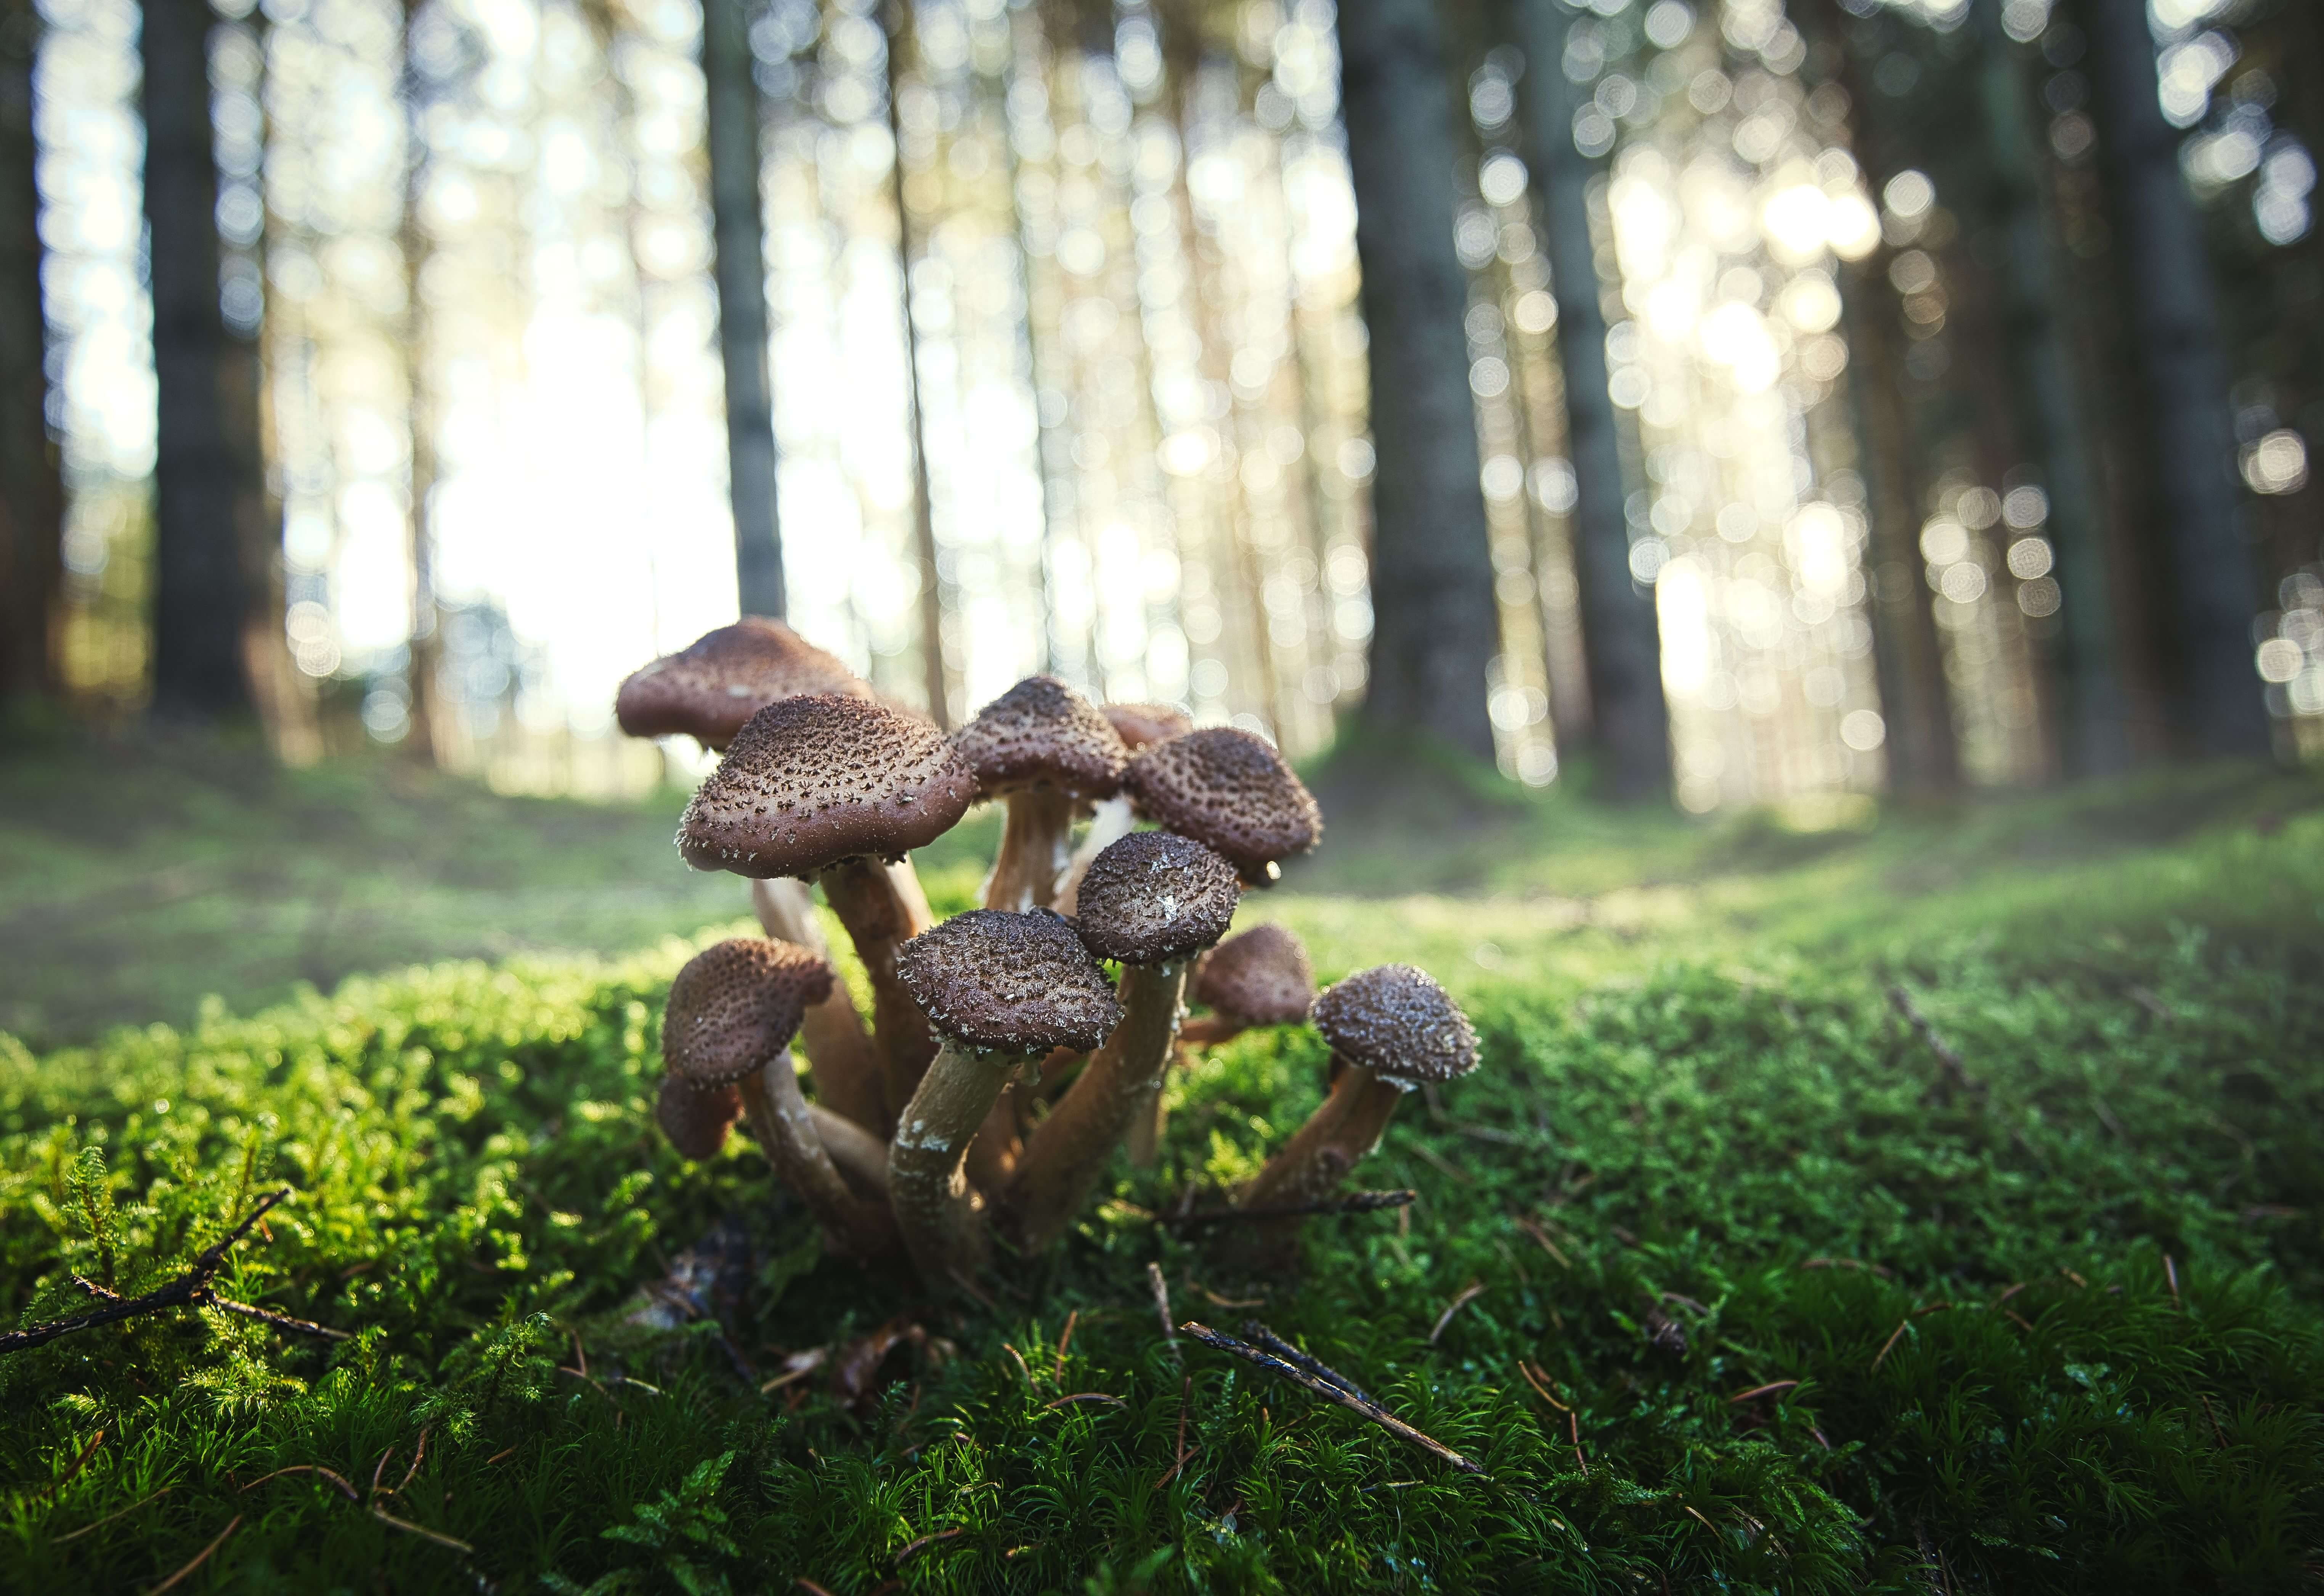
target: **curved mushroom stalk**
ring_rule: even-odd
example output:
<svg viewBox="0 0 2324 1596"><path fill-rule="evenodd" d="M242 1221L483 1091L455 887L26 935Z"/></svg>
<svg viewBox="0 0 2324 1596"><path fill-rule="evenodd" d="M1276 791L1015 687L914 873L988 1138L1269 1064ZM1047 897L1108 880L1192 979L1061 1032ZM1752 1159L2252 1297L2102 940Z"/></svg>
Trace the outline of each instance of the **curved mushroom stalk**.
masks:
<svg viewBox="0 0 2324 1596"><path fill-rule="evenodd" d="M1054 907L1062 914L1074 914L1081 884L1097 854L1134 830L1135 814L1130 801L1126 796L1117 795L1096 803L1085 835L1074 848L1055 891Z"/></svg>
<svg viewBox="0 0 2324 1596"><path fill-rule="evenodd" d="M832 1161L851 1188L860 1196L884 1205L888 1201L888 1145L863 1130L860 1126L817 1103L809 1104L809 1116Z"/></svg>
<svg viewBox="0 0 2324 1596"><path fill-rule="evenodd" d="M1053 906L1058 883L1069 863L1074 801L1060 789L1044 785L1019 789L1007 794L1005 827L992 870L983 888L982 901L985 908L1014 912Z"/></svg>
<svg viewBox="0 0 2324 1596"><path fill-rule="evenodd" d="M881 1064L853 1000L843 984L835 982L829 996L807 1009L801 1020L800 1045L807 1055L818 1103L876 1137L885 1137L892 1121L886 1110ZM754 913L770 937L798 946L827 960L828 947L815 917L811 890L806 882L792 878L752 879L750 889Z"/></svg>
<svg viewBox="0 0 2324 1596"><path fill-rule="evenodd" d="M1240 1208L1265 1208L1318 1200L1329 1195L1353 1167L1376 1148L1406 1090L1362 1068L1340 1068L1325 1099L1246 1187L1237 1201Z"/></svg>
<svg viewBox="0 0 2324 1596"><path fill-rule="evenodd" d="M890 1201L905 1244L924 1279L937 1287L972 1278L982 1267L988 1252L980 1197L969 1185L965 1171L969 1146L1025 1056L987 1053L948 1040L939 1050L899 1118L887 1162Z"/></svg>
<svg viewBox="0 0 2324 1596"><path fill-rule="evenodd" d="M908 866L892 869L871 859L847 860L821 872L819 880L830 905L846 930L869 978L873 996L872 1034L878 1057L886 1121L892 1122L914 1093L936 1049L926 1015L895 976L896 949L929 927L930 918L926 900Z"/></svg>
<svg viewBox="0 0 2324 1596"><path fill-rule="evenodd" d="M1124 1018L1030 1137L1005 1203L1023 1244L1034 1250L1048 1246L1061 1235L1096 1185L1114 1148L1157 1100L1179 1024L1187 964L1176 962L1156 966L1125 965L1120 991Z"/></svg>
<svg viewBox="0 0 2324 1596"><path fill-rule="evenodd" d="M744 1107L761 1146L784 1184L800 1196L823 1226L833 1250L867 1261L895 1252L900 1240L894 1217L887 1207L859 1195L845 1183L827 1151L807 1102L799 1089L791 1056L786 1048L738 1084Z"/></svg>

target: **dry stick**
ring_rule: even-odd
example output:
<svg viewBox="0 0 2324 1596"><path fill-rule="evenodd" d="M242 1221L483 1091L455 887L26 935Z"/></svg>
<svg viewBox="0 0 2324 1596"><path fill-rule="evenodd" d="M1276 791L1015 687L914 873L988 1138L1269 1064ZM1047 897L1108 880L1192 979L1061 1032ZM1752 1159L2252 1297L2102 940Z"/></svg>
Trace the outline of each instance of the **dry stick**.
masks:
<svg viewBox="0 0 2324 1596"><path fill-rule="evenodd" d="M1192 1213L1157 1215L1157 1222L1175 1229L1329 1214L1359 1213L1405 1206L1416 1201L1418 1194L1412 1188L1360 1192L1330 1199Z"/></svg>
<svg viewBox="0 0 2324 1596"><path fill-rule="evenodd" d="M1183 1332L1205 1344L1241 1359L1288 1380L1367 1419L1462 1471L1482 1476L1482 1468L1372 1403L1360 1399L1342 1388L1234 1337L1219 1333L1191 1320L1179 1327Z"/></svg>
<svg viewBox="0 0 2324 1596"><path fill-rule="evenodd" d="M1175 1462L1169 1470L1157 1478L1152 1489L1158 1490L1178 1474L1189 1458L1185 1444L1185 1433L1191 1388L1191 1374L1182 1376L1182 1387L1175 1446Z"/></svg>
<svg viewBox="0 0 2324 1596"><path fill-rule="evenodd" d="M1125 1407L1129 1406L1125 1399L1111 1394L1099 1392L1082 1392L1062 1396L1042 1405L1040 1411L1047 1411L1064 1406L1094 1402Z"/></svg>
<svg viewBox="0 0 2324 1596"><path fill-rule="evenodd" d="M242 1522L242 1515L237 1514L211 1543L175 1573L148 1592L146 1596L159 1596L176 1586L200 1567L217 1549Z"/></svg>
<svg viewBox="0 0 2324 1596"><path fill-rule="evenodd" d="M57 1537L57 1544L63 1544L90 1533L134 1512L169 1492L173 1487L164 1486L135 1502L79 1529Z"/></svg>
<svg viewBox="0 0 2324 1596"><path fill-rule="evenodd" d="M895 1561L899 1565L936 1545L958 1537L967 1533L965 1527L954 1527L921 1536L908 1544L896 1554Z"/></svg>
<svg viewBox="0 0 2324 1596"><path fill-rule="evenodd" d="M53 1499L78 1474L106 1438L106 1429L99 1427L74 1461L61 1478L42 1493Z"/></svg>
<svg viewBox="0 0 2324 1596"><path fill-rule="evenodd" d="M1982 1104L1987 1093L1987 1084L1970 1076L1960 1054L1942 1038L1927 1017L1920 1010L1904 987L1900 983L1888 986L1887 995L1892 1007L1905 1020L1922 1042L1938 1060L1950 1080Z"/></svg>
<svg viewBox="0 0 2324 1596"><path fill-rule="evenodd" d="M1379 1406L1367 1392L1333 1369L1282 1339L1268 1328L1254 1320L1246 1320L1242 1327L1244 1335L1252 1342L1268 1352L1327 1381L1360 1401Z"/></svg>
<svg viewBox="0 0 2324 1596"><path fill-rule="evenodd" d="M1784 1379L1767 1383L1736 1394L1726 1398L1728 1405L1735 1405L1760 1397L1794 1388L1802 1383L1799 1379Z"/></svg>
<svg viewBox="0 0 2324 1596"><path fill-rule="evenodd" d="M2171 1256L2165 1253L2163 1259L2168 1286L2175 1306L2183 1306L2174 1263Z"/></svg>
<svg viewBox="0 0 2324 1596"><path fill-rule="evenodd" d="M1454 1297L1439 1316L1428 1339L1430 1345L1435 1345L1445 1329L1460 1310L1485 1292L1487 1287L1481 1280L1472 1280L1471 1284Z"/></svg>
<svg viewBox="0 0 2324 1596"><path fill-rule="evenodd" d="M1170 1309L1169 1295L1166 1278L1159 1263L1149 1261L1147 1267L1148 1283L1157 1317L1166 1339L1175 1348L1176 1338Z"/></svg>
<svg viewBox="0 0 2324 1596"><path fill-rule="evenodd" d="M292 1195L287 1186L263 1196L253 1212L219 1241L198 1255L182 1276L156 1290L134 1298L122 1298L99 1287L92 1287L102 1305L85 1315L47 1322L26 1330L0 1334L0 1354L40 1346L64 1335L115 1323L167 1307L214 1305L209 1282L223 1266L231 1249L256 1226L266 1213Z"/></svg>

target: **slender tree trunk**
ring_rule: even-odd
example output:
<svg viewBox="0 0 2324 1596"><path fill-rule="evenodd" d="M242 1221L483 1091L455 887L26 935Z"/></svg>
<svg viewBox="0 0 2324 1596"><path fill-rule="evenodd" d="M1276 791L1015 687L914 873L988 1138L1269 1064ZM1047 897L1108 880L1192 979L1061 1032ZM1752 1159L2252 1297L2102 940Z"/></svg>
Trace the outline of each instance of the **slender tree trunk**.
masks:
<svg viewBox="0 0 2324 1596"><path fill-rule="evenodd" d="M208 42L212 16L205 0L147 0L143 17L141 106L146 130L144 205L149 227L154 360L158 388L152 693L158 711L195 716L241 715L255 707L243 648L258 581L246 558L265 514L255 364L248 346L229 334L220 310L220 244L215 223L217 187L210 111Z"/></svg>
<svg viewBox="0 0 2324 1596"><path fill-rule="evenodd" d="M429 325L422 282L431 243L420 216L429 163L423 123L426 94L407 54L402 78L407 148L403 205L399 234L406 296L403 333L409 453L407 545L411 586L407 644L408 731L401 751L415 761L432 764L442 761L438 675L441 651L440 618L434 583L432 526L429 502L436 478L435 413L428 360ZM408 0L403 8L404 39L409 42L419 6Z"/></svg>
<svg viewBox="0 0 2324 1596"><path fill-rule="evenodd" d="M761 105L749 42L747 0L703 0L703 48L715 279L719 296L719 335L724 381L731 501L735 530L740 613L781 618L787 606L777 505L776 449L769 349L770 322L766 291L767 267L761 185Z"/></svg>
<svg viewBox="0 0 2324 1596"><path fill-rule="evenodd" d="M1430 0L1342 0L1338 14L1344 119L1357 207L1361 306L1369 333L1370 426L1376 455L1371 586L1374 622L1363 724L1374 735L1393 741L1427 737L1489 761L1495 746L1486 706L1486 669L1499 650L1497 609L1466 355L1467 280L1453 246L1454 112L1437 15Z"/></svg>
<svg viewBox="0 0 2324 1596"><path fill-rule="evenodd" d="M32 89L40 23L32 0L7 0L0 5L0 700L51 696L59 687L54 631L61 604L60 519L62 503L57 452L47 430L44 326Z"/></svg>
<svg viewBox="0 0 2324 1596"><path fill-rule="evenodd" d="M2062 601L2049 656L2057 688L2060 756L2070 776L2117 772L2131 762L2127 715L2115 640L2116 597L2101 541L2099 494L2089 454L2089 432L2059 312L2058 275L2021 59L2002 27L1999 0L1977 0L1983 59L1984 123L1988 158L2007 253L2000 281L2002 343L2009 358L2019 438L2042 467L2051 507L2049 530Z"/></svg>
<svg viewBox="0 0 2324 1596"><path fill-rule="evenodd" d="M1603 760L1600 783L1616 797L1638 798L1667 790L1671 774L1667 715L1661 674L1658 620L1654 595L1631 577L1624 481L1605 351L1606 326L1591 232L1588 186L1596 164L1579 153L1571 136L1575 96L1562 69L1566 14L1554 0L1515 0L1518 39L1528 66L1523 77L1527 146L1558 313L1556 345L1563 371L1568 446L1577 494L1571 526L1593 741Z"/></svg>
<svg viewBox="0 0 2324 1596"><path fill-rule="evenodd" d="M911 274L916 254L911 215L906 194L902 131L899 97L902 81L902 53L910 31L911 14L907 0L890 0L886 11L885 83L888 125L894 151L890 171L897 223L901 325L905 348L905 382L913 478L914 549L920 570L919 615L925 690L930 716L941 729L952 726L953 673L947 667L943 637L945 605L938 565L923 406L918 325L912 301Z"/></svg>
<svg viewBox="0 0 2324 1596"><path fill-rule="evenodd" d="M2253 660L2250 625L2258 603L2253 558L2242 528L2227 392L2227 374L2203 225L2180 170L2177 134L2160 112L2154 43L2143 6L2122 0L2088 0L2080 7L2116 239L2116 251L2130 302L2131 328L2144 389L2146 456L2152 463L2178 636L2168 706L2181 746L2202 754L2262 756L2271 751L2271 731Z"/></svg>

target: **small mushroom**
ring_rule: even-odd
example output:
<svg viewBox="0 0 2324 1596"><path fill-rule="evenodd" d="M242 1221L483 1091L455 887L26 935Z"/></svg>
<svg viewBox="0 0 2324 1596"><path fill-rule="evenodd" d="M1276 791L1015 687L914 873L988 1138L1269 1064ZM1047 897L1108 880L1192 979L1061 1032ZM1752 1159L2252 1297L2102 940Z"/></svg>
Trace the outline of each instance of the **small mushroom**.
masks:
<svg viewBox="0 0 2324 1596"><path fill-rule="evenodd" d="M864 964L873 990L875 1033L890 1114L911 1096L934 1049L925 1018L894 975L895 949L929 926L928 908L907 866L887 864L940 835L959 820L973 797L973 776L931 724L868 699L813 694L779 700L757 712L737 734L720 766L697 789L681 821L677 842L690 864L761 879L791 876L818 880Z"/></svg>
<svg viewBox="0 0 2324 1596"><path fill-rule="evenodd" d="M1081 940L1093 955L1120 962L1123 1019L1029 1139L1009 1193L1009 1204L1024 1243L1038 1249L1056 1240L1094 1186L1114 1146L1157 1098L1177 1030L1187 969L1194 957L1225 934L1240 898L1240 881L1233 866L1204 845L1167 832L1144 832L1120 839L1098 856L1083 884L1079 921Z"/></svg>
<svg viewBox="0 0 2324 1596"><path fill-rule="evenodd" d="M1250 1029L1300 1023L1305 1019L1316 993L1307 954L1296 935L1277 925L1265 923L1225 939L1196 964L1190 983L1194 998L1213 1011L1183 1022L1177 1038L1179 1047L1222 1042ZM1146 1114L1131 1126L1127 1143L1132 1164L1150 1167L1157 1158L1166 1114L1164 1094L1157 1092Z"/></svg>
<svg viewBox="0 0 2324 1596"><path fill-rule="evenodd" d="M845 983L835 980L829 996L807 1009L800 1029L800 1044L807 1056L818 1105L860 1127L875 1141L883 1141L892 1121L886 1107L881 1062ZM751 881L752 906L761 925L770 938L797 946L828 962L829 948L815 914L811 886L795 878Z"/></svg>
<svg viewBox="0 0 2324 1596"><path fill-rule="evenodd" d="M1322 836L1322 817L1314 798L1270 743L1254 734L1233 727L1212 727L1149 745L1132 760L1123 781L1141 815L1165 828L1201 842L1231 861L1249 884L1266 884L1279 877L1278 860L1312 849Z"/></svg>
<svg viewBox="0 0 2324 1596"><path fill-rule="evenodd" d="M1194 729L1191 716L1176 706L1148 703L1108 703L1099 707L1132 754L1147 746L1184 734Z"/></svg>
<svg viewBox="0 0 2324 1596"><path fill-rule="evenodd" d="M635 737L687 734L712 750L724 750L755 711L781 698L813 693L869 697L872 690L839 659L808 642L781 621L746 615L732 624L715 629L679 652L655 660L623 680L616 695L616 719L622 732Z"/></svg>
<svg viewBox="0 0 2324 1596"><path fill-rule="evenodd" d="M1467 1019L1434 979L1411 965L1393 964L1360 971L1323 992L1312 1007L1313 1022L1333 1051L1335 1073L1326 1099L1251 1182L1239 1201L1246 1208L1314 1201L1329 1194L1351 1167L1375 1148L1401 1096L1423 1084L1452 1080L1476 1067L1478 1038Z"/></svg>
<svg viewBox="0 0 2324 1596"><path fill-rule="evenodd" d="M788 1047L807 1006L828 994L833 974L823 961L793 946L764 940L736 937L713 946L687 963L673 983L664 1018L661 1046L669 1073L696 1092L736 1091L761 1147L780 1177L815 1213L835 1250L865 1259L893 1250L898 1237L888 1210L858 1195L846 1185L825 1149L798 1083Z"/></svg>
<svg viewBox="0 0 2324 1596"><path fill-rule="evenodd" d="M658 1124L680 1157L698 1162L714 1158L723 1149L734 1124L743 1116L741 1094L734 1087L697 1088L674 1071L665 1073L658 1092L655 1116Z"/></svg>
<svg viewBox="0 0 2324 1596"><path fill-rule="evenodd" d="M1037 676L1020 681L954 734L954 746L976 776L980 796L1004 800L1008 810L1002 841L982 898L986 908L1017 912L1051 906L1067 862L1072 823L1078 807L1115 795L1130 754L1103 714L1053 677Z"/></svg>
<svg viewBox="0 0 2324 1596"><path fill-rule="evenodd" d="M1131 800L1126 793L1117 793L1094 804L1086 833L1074 851L1056 893L1056 908L1064 914L1074 914L1080 883L1098 853L1133 830L1135 815ZM1171 706L1139 703L1102 705L1101 710L1131 754L1156 743L1184 734L1193 729L1193 721L1184 711Z"/></svg>
<svg viewBox="0 0 2324 1596"><path fill-rule="evenodd" d="M896 974L927 1013L944 1043L899 1118L888 1158L890 1201L907 1247L928 1285L941 1288L973 1276L985 1257L985 1237L964 1170L968 1148L1015 1070L1055 1048L1093 1049L1120 1024L1123 1010L1094 960L1066 921L1049 911L971 910L907 942L896 954Z"/></svg>

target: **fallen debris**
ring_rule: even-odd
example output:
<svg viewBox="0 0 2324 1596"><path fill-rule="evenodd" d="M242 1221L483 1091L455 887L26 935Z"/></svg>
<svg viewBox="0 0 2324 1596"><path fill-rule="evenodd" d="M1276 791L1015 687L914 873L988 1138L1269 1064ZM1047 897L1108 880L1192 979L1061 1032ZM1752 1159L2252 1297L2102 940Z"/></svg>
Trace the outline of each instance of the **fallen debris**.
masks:
<svg viewBox="0 0 2324 1596"><path fill-rule="evenodd" d="M1319 1373L1231 1336L1189 1320L1178 1328L1187 1335L1285 1379L1367 1419L1460 1471L1483 1476L1482 1467L1390 1414L1311 1358L1301 1361L1323 1372Z"/></svg>

